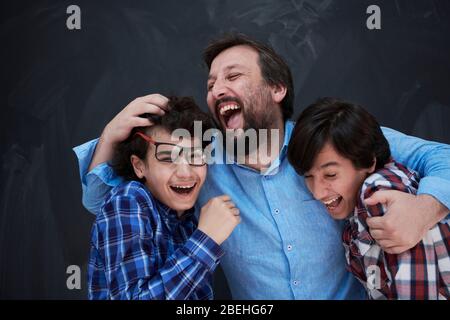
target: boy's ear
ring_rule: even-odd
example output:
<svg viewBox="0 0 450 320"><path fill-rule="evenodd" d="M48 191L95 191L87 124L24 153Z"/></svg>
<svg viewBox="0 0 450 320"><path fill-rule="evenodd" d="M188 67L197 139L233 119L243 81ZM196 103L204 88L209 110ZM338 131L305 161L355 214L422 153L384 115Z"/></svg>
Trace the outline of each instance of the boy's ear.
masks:
<svg viewBox="0 0 450 320"><path fill-rule="evenodd" d="M132 164L134 171L137 177L140 179L144 178L145 170L145 166L144 162L140 158L135 155L131 155L130 160Z"/></svg>
<svg viewBox="0 0 450 320"><path fill-rule="evenodd" d="M280 84L277 85L272 85L271 88L271 95L274 102L279 103L283 100L287 93L287 87Z"/></svg>
<svg viewBox="0 0 450 320"><path fill-rule="evenodd" d="M377 161L376 157L374 157L373 161L373 165L369 168L368 173L371 174L374 172L376 167Z"/></svg>

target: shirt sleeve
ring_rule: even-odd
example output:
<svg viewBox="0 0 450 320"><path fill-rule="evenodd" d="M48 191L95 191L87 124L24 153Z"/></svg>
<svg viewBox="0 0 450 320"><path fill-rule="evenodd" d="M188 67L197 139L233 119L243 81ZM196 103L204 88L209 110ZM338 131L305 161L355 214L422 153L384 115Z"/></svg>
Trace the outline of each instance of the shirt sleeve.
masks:
<svg viewBox="0 0 450 320"><path fill-rule="evenodd" d="M369 232L369 228L367 224L367 218L372 217L379 217L384 215L386 211L386 206L381 203L369 206L363 201L371 196L376 192L382 190L393 190L393 188L385 184L385 181L381 180L377 180L369 184L365 183L363 184L360 196L358 200L358 210L355 211L355 220L357 227L357 237L355 242L357 246L360 255L364 256L372 247L376 243ZM373 256L371 259L378 262L381 256ZM377 252L378 255L381 252Z"/></svg>
<svg viewBox="0 0 450 320"><path fill-rule="evenodd" d="M411 168L419 173L422 178L419 185L418 194L427 194L431 195L437 199L450 210L450 145L429 141L406 135L392 129L383 127L382 130L390 145L391 152L394 159L406 166Z"/></svg>
<svg viewBox="0 0 450 320"><path fill-rule="evenodd" d="M448 253L443 235L447 232L448 228L444 227L434 226L416 246L400 254L391 254L384 252L378 244L370 237L371 241L371 245L364 253L364 265L366 272L375 271L374 265L380 273L370 273L373 275L366 281L374 280L379 287L379 290L371 290L370 293L372 298L377 299L383 296L389 299L411 300L417 299L421 300L426 299L438 299L442 278L440 273L442 262L439 262L440 257L448 260ZM404 192L415 193L402 182L396 182L380 179L363 186L363 196L361 200L367 199L375 192L379 190L398 190ZM365 210L359 210L358 212L367 212L367 216L382 216L386 213L386 208L382 206L373 206L365 205ZM362 215L358 215L358 219L366 220L366 216ZM369 236L367 227L363 228Z"/></svg>
<svg viewBox="0 0 450 320"><path fill-rule="evenodd" d="M392 190L397 189L387 181L382 179L378 179L369 184L364 182L359 199L359 208L356 215L355 220L357 227L357 236L353 241L356 246L357 256L360 256L361 262L356 269L357 275L365 282L371 298L376 300L390 297L394 278L392 274L392 268L396 263L396 259L386 260L387 256L373 238L370 233L366 221L368 217L375 217L383 216L386 212L386 207L381 204L370 206L365 204L364 200L370 197L376 192L380 190ZM363 268L363 270L358 269L360 264Z"/></svg>
<svg viewBox="0 0 450 320"><path fill-rule="evenodd" d="M96 215L100 210L101 206L104 201L105 197L112 188L123 182L123 178L115 174L114 170L106 163L103 163L98 165L90 171L88 171L91 162L99 139L94 139L74 148L73 149L77 157L79 165L79 171L82 188L82 204L87 210Z"/></svg>
<svg viewBox="0 0 450 320"><path fill-rule="evenodd" d="M200 230L196 230L181 248L177 249L172 255L168 257L162 266L158 262L161 248L155 247L154 236L150 220L149 207L141 204L131 196L116 196L106 203L97 218L95 230L97 234L95 245L100 256L104 257L107 284L110 290L111 299L142 300L156 299L161 300L173 300L188 299L195 290L205 285L219 262L220 257L224 254L220 246Z"/></svg>

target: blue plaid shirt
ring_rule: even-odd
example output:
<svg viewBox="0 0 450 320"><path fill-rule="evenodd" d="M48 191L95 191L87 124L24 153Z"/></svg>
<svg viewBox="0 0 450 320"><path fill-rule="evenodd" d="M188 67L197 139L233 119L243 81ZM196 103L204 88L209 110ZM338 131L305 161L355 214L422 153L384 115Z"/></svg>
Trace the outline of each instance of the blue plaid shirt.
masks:
<svg viewBox="0 0 450 320"><path fill-rule="evenodd" d="M211 238L196 228L197 222L192 210L186 212L182 217L178 218L176 212L156 200L142 183L135 181L127 181L112 189L106 198L94 223L92 230L90 259L88 269L89 299L213 299L213 294L211 285L212 273L224 252Z"/></svg>

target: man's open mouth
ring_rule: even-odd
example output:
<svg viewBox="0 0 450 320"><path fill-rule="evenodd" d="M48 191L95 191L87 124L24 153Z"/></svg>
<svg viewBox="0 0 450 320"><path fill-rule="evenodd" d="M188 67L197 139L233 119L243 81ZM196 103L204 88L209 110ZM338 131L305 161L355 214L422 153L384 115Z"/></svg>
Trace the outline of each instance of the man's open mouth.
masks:
<svg viewBox="0 0 450 320"><path fill-rule="evenodd" d="M171 190L178 194L183 195L189 195L195 188L197 183L191 183L193 184L183 185L170 185Z"/></svg>
<svg viewBox="0 0 450 320"><path fill-rule="evenodd" d="M227 129L237 129L243 127L243 120L242 109L240 105L235 102L226 102L228 103L223 103L219 105L218 110L218 114L223 126Z"/></svg>

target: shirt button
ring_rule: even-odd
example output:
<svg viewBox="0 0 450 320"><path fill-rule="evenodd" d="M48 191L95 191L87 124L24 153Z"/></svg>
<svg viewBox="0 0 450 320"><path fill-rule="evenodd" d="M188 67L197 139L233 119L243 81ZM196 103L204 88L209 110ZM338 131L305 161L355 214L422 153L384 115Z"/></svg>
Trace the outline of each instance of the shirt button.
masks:
<svg viewBox="0 0 450 320"><path fill-rule="evenodd" d="M296 287L298 285L298 281L296 280L294 280L293 283Z"/></svg>
<svg viewBox="0 0 450 320"><path fill-rule="evenodd" d="M288 245L287 248L288 251L291 251L292 249L292 245Z"/></svg>
<svg viewBox="0 0 450 320"><path fill-rule="evenodd" d="M274 212L276 215L280 213L280 210L279 209L275 209Z"/></svg>

